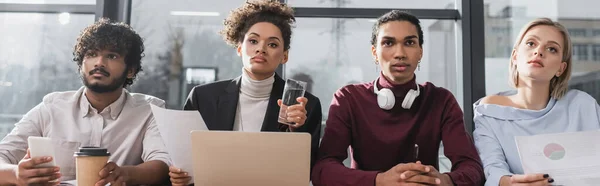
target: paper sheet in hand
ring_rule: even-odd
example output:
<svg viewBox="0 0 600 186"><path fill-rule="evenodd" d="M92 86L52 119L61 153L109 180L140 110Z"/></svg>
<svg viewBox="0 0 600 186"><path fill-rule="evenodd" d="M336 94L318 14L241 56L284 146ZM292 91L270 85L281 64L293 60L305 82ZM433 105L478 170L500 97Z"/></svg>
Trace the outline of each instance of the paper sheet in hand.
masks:
<svg viewBox="0 0 600 186"><path fill-rule="evenodd" d="M196 130L208 130L204 121L201 115L198 111L183 111L166 109L152 105L151 108L164 143L170 156L174 166L180 168L184 171L188 172L188 175L193 176L192 154L191 151L191 131ZM192 176L192 182L194 180Z"/></svg>
<svg viewBox="0 0 600 186"><path fill-rule="evenodd" d="M548 173L555 181L554 185L580 186L593 185L598 185L600 182L600 143L600 131L588 131L586 132L577 132L567 133L549 134L530 136L519 136L515 138L520 157L525 174L540 173Z"/></svg>

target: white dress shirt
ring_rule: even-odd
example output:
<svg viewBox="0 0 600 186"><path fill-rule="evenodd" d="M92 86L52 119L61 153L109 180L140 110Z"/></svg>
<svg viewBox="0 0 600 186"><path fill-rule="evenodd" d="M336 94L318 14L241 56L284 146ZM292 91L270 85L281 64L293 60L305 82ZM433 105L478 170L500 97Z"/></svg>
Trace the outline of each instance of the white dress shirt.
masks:
<svg viewBox="0 0 600 186"><path fill-rule="evenodd" d="M93 108L85 95L85 86L76 91L58 92L48 94L44 97L42 102L29 111L19 122L15 124L15 128L0 142L0 163L16 164L25 156L28 145L27 140L29 136L37 136L48 137L53 140L55 152L55 161L62 175L61 180L75 180L75 165L74 152L78 151L78 147L93 146L105 148L111 153L109 160L121 166L126 165L136 165L153 160L160 160L170 166L170 160L157 128L150 108L150 104L164 107L165 102L158 98L142 94L130 93L124 89L120 97L114 102L100 112Z"/></svg>

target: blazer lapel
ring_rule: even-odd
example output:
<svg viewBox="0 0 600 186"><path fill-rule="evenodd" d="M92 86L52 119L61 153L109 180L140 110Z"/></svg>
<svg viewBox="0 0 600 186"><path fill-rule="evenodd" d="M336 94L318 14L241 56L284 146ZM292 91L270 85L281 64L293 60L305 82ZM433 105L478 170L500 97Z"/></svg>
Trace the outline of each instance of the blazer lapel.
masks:
<svg viewBox="0 0 600 186"><path fill-rule="evenodd" d="M220 95L218 99L217 114L217 122L212 130L225 130L229 131L233 130L234 123L237 105L239 101L239 88L240 84L241 76L232 80L226 88L224 94Z"/></svg>
<svg viewBox="0 0 600 186"><path fill-rule="evenodd" d="M270 96L269 101L263 122L262 126L261 131L280 131L278 118L280 108L277 103L277 100L282 98L283 91L285 83L285 81L280 77L276 74L274 76L275 81L274 81L272 90Z"/></svg>

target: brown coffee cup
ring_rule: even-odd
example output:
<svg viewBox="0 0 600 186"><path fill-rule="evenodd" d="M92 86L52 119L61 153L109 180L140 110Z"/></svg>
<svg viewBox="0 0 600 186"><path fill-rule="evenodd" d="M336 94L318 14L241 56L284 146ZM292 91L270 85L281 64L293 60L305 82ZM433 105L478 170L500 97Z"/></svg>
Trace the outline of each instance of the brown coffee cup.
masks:
<svg viewBox="0 0 600 186"><path fill-rule="evenodd" d="M76 161L76 178L78 186L94 186L100 179L99 174L103 167L107 164L110 154L105 148L91 147L81 147L78 152L74 154Z"/></svg>

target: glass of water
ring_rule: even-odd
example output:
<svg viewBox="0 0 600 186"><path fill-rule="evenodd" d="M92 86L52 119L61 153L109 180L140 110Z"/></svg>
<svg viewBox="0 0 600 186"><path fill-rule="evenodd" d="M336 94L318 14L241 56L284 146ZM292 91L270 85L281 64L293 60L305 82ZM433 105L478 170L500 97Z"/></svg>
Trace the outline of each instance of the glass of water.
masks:
<svg viewBox="0 0 600 186"><path fill-rule="evenodd" d="M302 97L304 96L306 89L307 83L305 82L291 79L287 79L284 87L282 99L282 104L280 108L279 116L278 121L280 123L291 125L292 125L296 124L287 120L287 110L288 106L299 104L299 103L296 98Z"/></svg>

